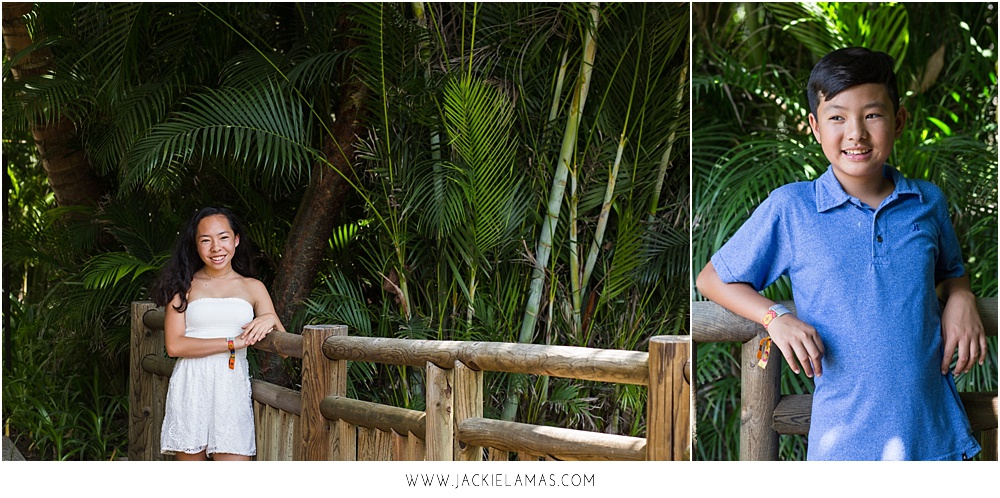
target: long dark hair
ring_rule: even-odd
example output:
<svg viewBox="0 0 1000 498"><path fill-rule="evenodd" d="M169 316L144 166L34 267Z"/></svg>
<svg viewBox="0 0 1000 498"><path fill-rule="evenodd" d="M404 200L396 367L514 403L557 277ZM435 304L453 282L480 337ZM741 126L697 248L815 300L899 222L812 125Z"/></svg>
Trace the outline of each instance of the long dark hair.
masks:
<svg viewBox="0 0 1000 498"><path fill-rule="evenodd" d="M234 237L238 236L240 241L234 252L231 265L237 273L246 277L256 277L253 261L255 246L236 217L229 209L222 207L207 207L201 209L193 216L180 233L175 243L171 257L151 289L152 298L158 306L166 306L176 296L180 296L181 304L174 308L179 312L185 312L188 303L187 294L190 289L194 273L204 266L196 248L197 228L201 220L209 216L222 215L226 217L233 232Z"/></svg>

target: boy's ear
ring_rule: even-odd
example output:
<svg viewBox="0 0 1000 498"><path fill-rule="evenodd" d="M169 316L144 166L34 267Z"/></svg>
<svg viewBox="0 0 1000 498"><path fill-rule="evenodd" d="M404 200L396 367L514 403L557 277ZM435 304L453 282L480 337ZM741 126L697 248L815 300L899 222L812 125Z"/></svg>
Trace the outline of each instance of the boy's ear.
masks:
<svg viewBox="0 0 1000 498"><path fill-rule="evenodd" d="M896 114L895 127L895 139L899 139L902 133L909 114L905 107L901 105L898 110Z"/></svg>
<svg viewBox="0 0 1000 498"><path fill-rule="evenodd" d="M809 124L813 135L817 142L821 144L821 136L817 125L818 121L814 113L809 113L808 116Z"/></svg>

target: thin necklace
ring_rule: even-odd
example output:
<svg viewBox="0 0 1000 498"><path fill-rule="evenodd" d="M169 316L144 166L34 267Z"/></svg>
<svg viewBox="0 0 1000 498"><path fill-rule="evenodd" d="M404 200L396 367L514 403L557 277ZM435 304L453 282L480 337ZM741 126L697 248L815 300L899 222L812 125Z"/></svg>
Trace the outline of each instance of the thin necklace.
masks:
<svg viewBox="0 0 1000 498"><path fill-rule="evenodd" d="M218 276L212 276L203 270L203 274L211 279L217 279L225 276L233 272L235 270L231 269L230 270L230 271Z"/></svg>

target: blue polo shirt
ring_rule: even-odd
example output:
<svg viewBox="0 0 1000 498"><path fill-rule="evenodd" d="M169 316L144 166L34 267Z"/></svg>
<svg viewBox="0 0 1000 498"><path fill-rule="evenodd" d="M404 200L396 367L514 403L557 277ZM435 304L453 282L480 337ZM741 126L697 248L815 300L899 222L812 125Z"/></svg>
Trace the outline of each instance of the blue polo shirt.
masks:
<svg viewBox="0 0 1000 498"><path fill-rule="evenodd" d="M908 179L887 164L883 174L894 181L895 189L876 209L845 193L831 167L815 181L789 184L775 189L737 232L711 259L723 283L744 282L760 291L785 274L791 279L797 316L817 329L825 347L821 376L816 377L807 456L811 460L954 460L975 455L979 451L951 375L940 375L943 350L940 328L940 306L934 289L941 280L964 275L961 253L942 191L930 182Z"/></svg>

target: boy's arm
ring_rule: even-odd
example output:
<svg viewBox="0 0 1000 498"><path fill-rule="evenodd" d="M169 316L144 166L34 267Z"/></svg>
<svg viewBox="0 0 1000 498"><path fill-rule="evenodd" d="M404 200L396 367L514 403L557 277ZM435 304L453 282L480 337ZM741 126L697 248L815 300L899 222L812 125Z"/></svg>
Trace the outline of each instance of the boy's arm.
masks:
<svg viewBox="0 0 1000 498"><path fill-rule="evenodd" d="M941 367L941 374L947 374L952 359L956 350L958 351L958 359L954 370L956 374L964 373L970 370L975 363L982 365L988 352L984 328L977 309L975 296L972 292L968 277L963 276L942 280L937 287L938 296L946 302L941 317L941 329L944 351Z"/></svg>
<svg viewBox="0 0 1000 498"><path fill-rule="evenodd" d="M822 375L821 359L824 353L823 344L815 328L805 323L792 314L786 314L772 320L768 326L768 332L773 342L779 348L793 372L800 373L799 363L808 377ZM747 319L760 323L774 302L761 295L751 286L745 283L726 283L721 280L710 261L697 277L696 285L701 294L723 307Z"/></svg>

